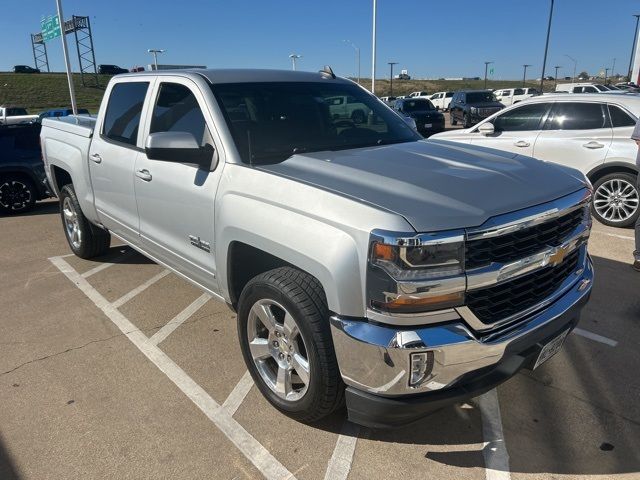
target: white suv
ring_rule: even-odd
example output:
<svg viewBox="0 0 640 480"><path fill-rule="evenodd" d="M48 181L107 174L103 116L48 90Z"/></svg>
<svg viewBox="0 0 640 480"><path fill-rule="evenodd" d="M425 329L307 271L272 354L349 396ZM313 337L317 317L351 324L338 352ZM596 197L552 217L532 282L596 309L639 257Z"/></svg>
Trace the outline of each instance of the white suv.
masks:
<svg viewBox="0 0 640 480"><path fill-rule="evenodd" d="M437 92L428 97L436 108L438 110L447 111L451 102L452 98L454 94L453 90L448 92Z"/></svg>
<svg viewBox="0 0 640 480"><path fill-rule="evenodd" d="M498 101L502 103L507 106L514 104L538 94L538 91L534 88L509 88L505 89L495 90L494 93Z"/></svg>
<svg viewBox="0 0 640 480"><path fill-rule="evenodd" d="M432 136L429 140L448 140L503 150L565 165L578 169L588 177L594 187L593 213L598 220L606 225L622 227L632 226L640 214L640 194L637 184L638 168L635 163L638 148L630 137L640 112L640 96L604 93L599 95L586 94L550 95L534 97L500 111L471 128L440 133Z"/></svg>

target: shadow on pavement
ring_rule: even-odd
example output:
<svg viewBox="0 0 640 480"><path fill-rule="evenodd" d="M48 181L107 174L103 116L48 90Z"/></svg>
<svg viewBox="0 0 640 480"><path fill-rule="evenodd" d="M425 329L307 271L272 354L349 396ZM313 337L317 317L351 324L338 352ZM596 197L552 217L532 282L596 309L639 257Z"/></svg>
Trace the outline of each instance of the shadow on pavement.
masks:
<svg viewBox="0 0 640 480"><path fill-rule="evenodd" d="M0 479L5 480L16 480L20 479L20 477L17 470L13 464L10 454L7 451L5 447L1 437L0 438Z"/></svg>
<svg viewBox="0 0 640 480"><path fill-rule="evenodd" d="M56 200L49 200L41 202L37 202L32 209L23 213L9 214L0 212L0 218L23 217L57 214L59 213L59 202Z"/></svg>

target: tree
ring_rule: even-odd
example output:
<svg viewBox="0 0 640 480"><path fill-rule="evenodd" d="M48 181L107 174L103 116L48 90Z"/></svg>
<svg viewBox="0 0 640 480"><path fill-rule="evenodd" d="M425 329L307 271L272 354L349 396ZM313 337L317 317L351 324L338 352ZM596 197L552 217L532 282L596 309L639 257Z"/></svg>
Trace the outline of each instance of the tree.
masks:
<svg viewBox="0 0 640 480"><path fill-rule="evenodd" d="M579 73L578 79L585 80L589 79L589 75L588 72L584 71L583 71Z"/></svg>

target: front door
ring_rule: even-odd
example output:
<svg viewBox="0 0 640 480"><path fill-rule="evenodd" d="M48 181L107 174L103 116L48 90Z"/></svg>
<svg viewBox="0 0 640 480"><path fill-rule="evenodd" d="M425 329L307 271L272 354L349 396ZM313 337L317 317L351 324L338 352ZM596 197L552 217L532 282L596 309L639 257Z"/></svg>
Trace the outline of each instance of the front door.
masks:
<svg viewBox="0 0 640 480"><path fill-rule="evenodd" d="M218 290L215 274L216 270L214 254L214 202L223 162L216 166L219 152L213 151L211 168L201 168L192 164L149 159L143 151L135 163L135 189L140 221L140 231L144 247L150 254L179 271L185 273L202 285L214 292ZM163 132L187 132L193 135L201 146L210 145L215 148L221 142L215 142L212 136L213 123L205 107L206 103L201 89L195 82L179 77L167 77L159 81L155 89L153 106L145 135Z"/></svg>

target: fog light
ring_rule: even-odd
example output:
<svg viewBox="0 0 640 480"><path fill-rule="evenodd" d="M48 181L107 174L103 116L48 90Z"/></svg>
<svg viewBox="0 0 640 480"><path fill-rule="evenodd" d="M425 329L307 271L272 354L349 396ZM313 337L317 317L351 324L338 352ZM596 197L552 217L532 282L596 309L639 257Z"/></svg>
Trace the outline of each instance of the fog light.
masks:
<svg viewBox="0 0 640 480"><path fill-rule="evenodd" d="M430 376L433 368L433 362L434 356L432 351L413 353L410 356L410 371L411 373L409 382L409 386L414 387L418 386L426 379Z"/></svg>

